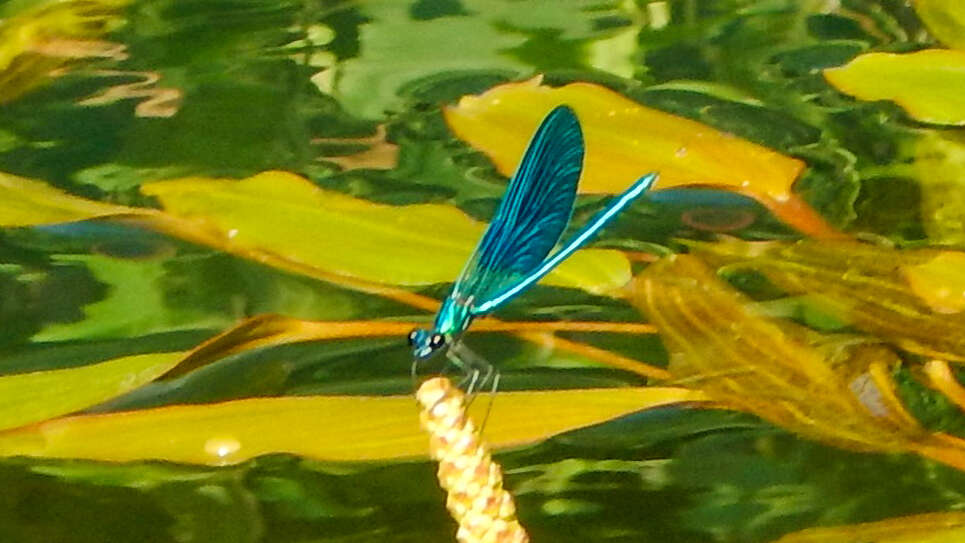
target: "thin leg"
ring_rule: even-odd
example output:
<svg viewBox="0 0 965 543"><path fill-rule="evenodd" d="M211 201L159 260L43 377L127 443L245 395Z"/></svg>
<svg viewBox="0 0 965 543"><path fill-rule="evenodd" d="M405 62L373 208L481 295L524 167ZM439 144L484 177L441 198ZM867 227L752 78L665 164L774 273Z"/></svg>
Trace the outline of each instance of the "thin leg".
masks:
<svg viewBox="0 0 965 543"><path fill-rule="evenodd" d="M467 399L467 408L475 400L477 392L491 382L490 398L483 421L480 425L480 434L484 429L491 410L500 379L500 374L490 362L461 343L455 343L447 352L447 357L458 367L462 368L467 373L467 377L463 380L463 384L468 383L466 389Z"/></svg>
<svg viewBox="0 0 965 543"><path fill-rule="evenodd" d="M497 391L500 379L500 374L496 371L492 378L492 386L490 392L490 400L487 406L486 412L482 421L479 432L481 436L484 430L492 409L492 406L495 400L495 395Z"/></svg>
<svg viewBox="0 0 965 543"><path fill-rule="evenodd" d="M427 364L427 362L416 359L414 359L410 367L410 374L411 382L413 386L413 390L417 389L419 385L418 373L420 365ZM461 361L447 354L447 356L455 367L459 368L463 374L467 373L465 366ZM438 373L441 376L445 376L449 373L450 369L448 364L442 364L442 365Z"/></svg>
<svg viewBox="0 0 965 543"><path fill-rule="evenodd" d="M458 388L465 388L467 395L471 395L471 392L475 387L481 373L479 369L473 367L471 363L468 363L460 357L460 355L452 349L446 350L446 356L454 367L459 369L464 376L457 385ZM444 367L440 373L444 375L448 368Z"/></svg>
<svg viewBox="0 0 965 543"><path fill-rule="evenodd" d="M477 389L476 384L482 387L486 385L492 377L495 372L494 366L490 362L467 347L464 343L458 342L451 346L447 353L447 357L452 361L454 365L462 369L467 376L474 372L478 374L481 373L484 377L481 379L477 376L471 380L471 387L467 389L467 395L471 395Z"/></svg>

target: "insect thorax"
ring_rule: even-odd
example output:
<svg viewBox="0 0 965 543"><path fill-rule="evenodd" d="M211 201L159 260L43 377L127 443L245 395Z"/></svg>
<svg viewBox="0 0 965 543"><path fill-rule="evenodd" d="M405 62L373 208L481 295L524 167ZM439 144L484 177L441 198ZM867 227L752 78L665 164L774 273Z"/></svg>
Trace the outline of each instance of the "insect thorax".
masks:
<svg viewBox="0 0 965 543"><path fill-rule="evenodd" d="M457 297L450 297L445 300L436 317L434 325L434 330L439 333L452 337L458 337L467 329L473 318L471 311L470 300L462 300Z"/></svg>

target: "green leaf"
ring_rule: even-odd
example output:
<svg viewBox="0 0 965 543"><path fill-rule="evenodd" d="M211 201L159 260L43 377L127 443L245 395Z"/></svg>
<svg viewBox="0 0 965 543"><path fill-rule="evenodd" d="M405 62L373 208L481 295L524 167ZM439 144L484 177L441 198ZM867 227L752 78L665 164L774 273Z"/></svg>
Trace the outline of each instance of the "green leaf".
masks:
<svg viewBox="0 0 965 543"><path fill-rule="evenodd" d="M501 72L508 75L532 73L532 68L526 53L536 56L532 61L545 62L549 55L542 49L548 49L557 57L567 57L566 62L583 62L561 52L581 40L589 40L595 37L608 38L613 33L602 23L624 15L617 0L562 0L546 4L522 7L517 3L500 0L464 0L455 12L442 12L433 17L409 17L418 14L415 2L394 0L366 1L360 8L371 19L360 28L358 56L347 60L333 69L330 76L317 76L326 88L330 81L334 82L332 92L350 113L364 118L381 119L387 110L399 109L402 104L399 91L412 82L440 74ZM549 34L546 29L559 29Z"/></svg>
<svg viewBox="0 0 965 543"><path fill-rule="evenodd" d="M504 52L520 46L525 42L525 36L501 32L479 17L442 17L430 20L411 20L408 16L408 7L405 2L380 0L366 3L363 10L374 18L360 28L360 54L336 67L334 94L350 113L364 118L377 119L384 117L385 110L399 105L400 100L397 91L409 82L445 71L466 71L467 65L473 71L487 71L496 70L518 73L526 69L525 65Z"/></svg>
<svg viewBox="0 0 965 543"><path fill-rule="evenodd" d="M169 307L163 287L166 271L166 260L129 260L96 255L63 255L54 257L57 261L83 263L98 280L111 286L107 297L84 307L85 319L70 323L55 323L47 326L33 337L34 341L61 341L73 339L86 339L133 336L177 330L224 327L234 322L231 317L208 314L194 306Z"/></svg>
<svg viewBox="0 0 965 543"><path fill-rule="evenodd" d="M558 30L561 38L568 40L583 39L593 37L601 33L598 22L602 19L621 15L621 2L617 0L559 0L551 4L527 6L525 10L518 4L501 0L463 0L466 9L477 14L498 27L506 26L523 31L538 31L550 28Z"/></svg>

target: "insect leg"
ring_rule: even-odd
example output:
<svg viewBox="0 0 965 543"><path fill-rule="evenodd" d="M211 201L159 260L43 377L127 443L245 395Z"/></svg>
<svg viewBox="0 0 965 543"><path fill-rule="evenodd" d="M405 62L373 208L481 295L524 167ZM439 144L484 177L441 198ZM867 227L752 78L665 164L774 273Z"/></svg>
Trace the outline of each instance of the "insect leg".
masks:
<svg viewBox="0 0 965 543"><path fill-rule="evenodd" d="M464 381L469 380L466 392L468 398L467 407L475 400L478 390L486 387L487 383L491 383L489 401L484 418L480 426L481 434L491 411L500 380L500 374L490 362L470 349L461 342L453 345L446 354L453 362L469 373Z"/></svg>

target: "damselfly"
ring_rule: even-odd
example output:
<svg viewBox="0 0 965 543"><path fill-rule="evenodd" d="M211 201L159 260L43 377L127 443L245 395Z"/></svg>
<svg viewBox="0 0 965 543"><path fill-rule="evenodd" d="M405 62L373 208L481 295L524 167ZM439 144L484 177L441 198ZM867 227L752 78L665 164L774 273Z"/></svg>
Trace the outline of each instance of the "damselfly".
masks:
<svg viewBox="0 0 965 543"><path fill-rule="evenodd" d="M489 226L437 314L432 329L414 329L408 337L416 363L444 351L459 367L490 370L487 364L460 344L460 338L475 318L492 312L525 291L590 240L625 208L652 185L657 176L654 172L643 176L593 218L569 240L552 253L571 217L584 157L584 143L581 128L573 111L568 106L558 106L547 115L533 136Z"/></svg>

